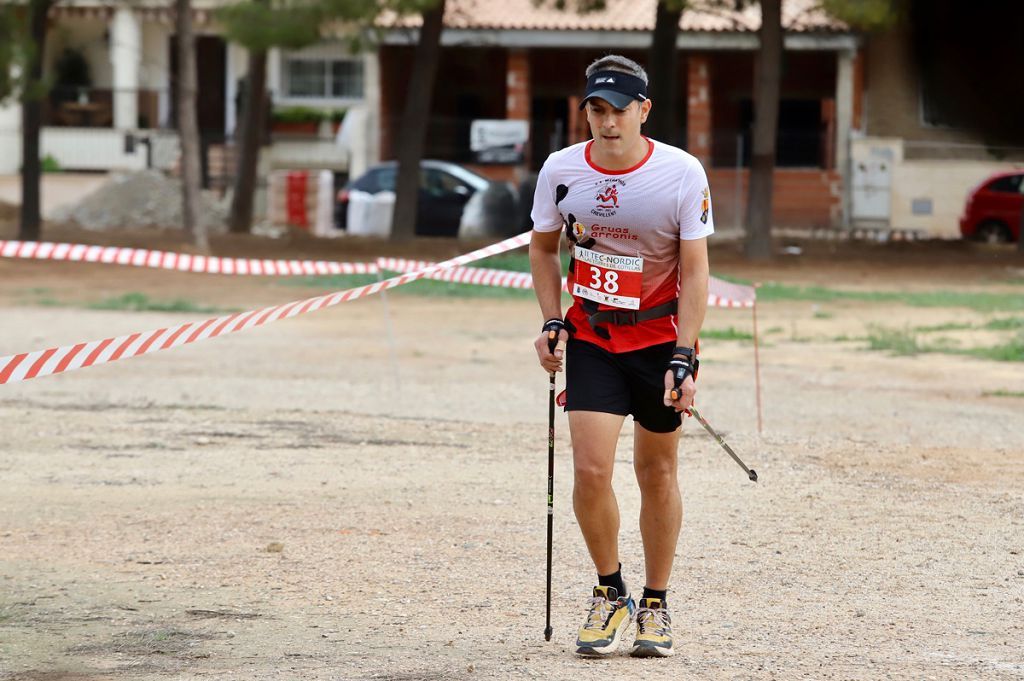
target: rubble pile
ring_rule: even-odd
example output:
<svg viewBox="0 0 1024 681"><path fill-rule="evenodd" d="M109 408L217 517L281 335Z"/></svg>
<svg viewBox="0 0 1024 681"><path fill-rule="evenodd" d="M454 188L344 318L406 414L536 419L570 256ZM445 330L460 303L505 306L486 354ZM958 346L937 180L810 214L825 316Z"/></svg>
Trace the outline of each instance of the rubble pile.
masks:
<svg viewBox="0 0 1024 681"><path fill-rule="evenodd" d="M89 230L126 229L140 228L183 229L181 181L156 170L145 170L132 173L114 175L108 182L76 203L58 208L52 216L53 221L72 223ZM219 202L206 193L200 193L200 220L211 234L225 232L228 209L227 202Z"/></svg>
<svg viewBox="0 0 1024 681"><path fill-rule="evenodd" d="M19 206L2 201L0 201L0 222L18 222L20 211Z"/></svg>

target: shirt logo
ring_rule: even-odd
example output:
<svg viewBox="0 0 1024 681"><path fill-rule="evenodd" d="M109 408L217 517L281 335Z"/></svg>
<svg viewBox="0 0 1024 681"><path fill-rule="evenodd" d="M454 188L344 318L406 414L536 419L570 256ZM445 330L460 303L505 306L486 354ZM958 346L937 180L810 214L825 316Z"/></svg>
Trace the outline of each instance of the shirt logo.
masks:
<svg viewBox="0 0 1024 681"><path fill-rule="evenodd" d="M619 179L609 180L598 180L594 185L595 193L594 198L596 205L591 211L593 215L604 218L610 217L615 215L619 207L619 189L625 187L625 182Z"/></svg>
<svg viewBox="0 0 1024 681"><path fill-rule="evenodd" d="M703 197L701 206L702 212L700 217L700 221L705 224L707 223L710 206L710 197L709 188L706 187L702 192Z"/></svg>
<svg viewBox="0 0 1024 681"><path fill-rule="evenodd" d="M614 185L610 185L603 190L603 192L597 194L596 200L600 202L598 205L599 208L609 209L618 208L618 190Z"/></svg>
<svg viewBox="0 0 1024 681"><path fill-rule="evenodd" d="M572 229L577 241L582 241L586 236L586 226L579 222L575 222L572 226Z"/></svg>

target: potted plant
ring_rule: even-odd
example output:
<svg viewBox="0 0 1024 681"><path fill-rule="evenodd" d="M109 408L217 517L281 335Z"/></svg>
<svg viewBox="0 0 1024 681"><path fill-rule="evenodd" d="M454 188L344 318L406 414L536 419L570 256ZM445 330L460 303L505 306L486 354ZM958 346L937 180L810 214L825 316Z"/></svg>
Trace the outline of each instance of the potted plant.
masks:
<svg viewBox="0 0 1024 681"><path fill-rule="evenodd" d="M345 117L347 110L345 109L335 109L329 112L329 117L331 124L331 130L333 135L336 136L341 124Z"/></svg>
<svg viewBox="0 0 1024 681"><path fill-rule="evenodd" d="M313 136L317 134L319 125L324 116L322 111L310 107L297 106L277 109L272 112L272 132L282 134Z"/></svg>

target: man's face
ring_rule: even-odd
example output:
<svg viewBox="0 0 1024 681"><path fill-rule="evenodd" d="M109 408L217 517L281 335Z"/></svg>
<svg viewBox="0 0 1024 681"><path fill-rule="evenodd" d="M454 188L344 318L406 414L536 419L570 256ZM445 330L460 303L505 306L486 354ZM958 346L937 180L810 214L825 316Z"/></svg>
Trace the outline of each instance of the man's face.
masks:
<svg viewBox="0 0 1024 681"><path fill-rule="evenodd" d="M640 138L642 125L646 120L651 107L650 101L633 101L624 109L617 109L605 100L595 97L587 101L587 118L595 142L609 153L622 153L632 148Z"/></svg>

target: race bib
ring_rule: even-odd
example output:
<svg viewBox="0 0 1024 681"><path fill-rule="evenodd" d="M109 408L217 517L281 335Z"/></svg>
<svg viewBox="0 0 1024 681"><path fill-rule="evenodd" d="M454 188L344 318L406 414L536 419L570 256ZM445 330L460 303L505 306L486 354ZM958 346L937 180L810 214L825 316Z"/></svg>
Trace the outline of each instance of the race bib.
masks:
<svg viewBox="0 0 1024 681"><path fill-rule="evenodd" d="M639 309L642 284L643 258L606 254L583 248L577 245L574 250L575 266L575 279L572 294L605 305L634 310Z"/></svg>

